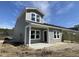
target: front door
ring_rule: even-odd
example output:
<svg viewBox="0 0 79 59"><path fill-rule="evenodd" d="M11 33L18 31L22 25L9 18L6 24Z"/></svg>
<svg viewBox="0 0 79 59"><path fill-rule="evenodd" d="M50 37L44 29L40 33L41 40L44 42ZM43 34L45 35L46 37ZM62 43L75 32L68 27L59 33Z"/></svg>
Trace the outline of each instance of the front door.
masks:
<svg viewBox="0 0 79 59"><path fill-rule="evenodd" d="M47 31L44 31L43 34L44 34L43 37L44 42L47 42Z"/></svg>

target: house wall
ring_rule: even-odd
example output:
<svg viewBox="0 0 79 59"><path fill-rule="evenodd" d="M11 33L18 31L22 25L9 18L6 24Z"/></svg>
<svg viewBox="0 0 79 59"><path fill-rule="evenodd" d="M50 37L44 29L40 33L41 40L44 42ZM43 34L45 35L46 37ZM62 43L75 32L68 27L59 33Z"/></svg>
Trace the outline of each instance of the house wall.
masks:
<svg viewBox="0 0 79 59"><path fill-rule="evenodd" d="M52 44L57 42L61 42L62 40L62 31L61 30L53 29L49 29L48 34L47 32L48 38L47 36L48 42L48 43ZM40 30L41 32L41 36L40 40L31 40L31 43L37 43L44 42L43 39L43 31L48 29L38 28L31 28L31 30ZM59 31L60 37L61 38L54 38L54 30ZM28 40L27 43L29 42ZM28 31L29 33L29 30ZM30 37L31 37L31 36L30 35Z"/></svg>
<svg viewBox="0 0 79 59"><path fill-rule="evenodd" d="M23 42L25 37L24 33L25 35L25 26L27 26L26 20L32 21L31 20L31 14L33 13L38 14L34 12L27 13L29 12L27 12L26 11L22 13L18 18L16 22L15 28L14 31L14 40L15 38L14 42L15 41ZM29 30L27 28L27 32L26 35L27 33L26 37L27 35L26 41L27 45L29 41ZM34 40L36 41L31 41L34 42L41 42L37 40L38 41ZM41 22L43 22L42 18L41 17Z"/></svg>
<svg viewBox="0 0 79 59"><path fill-rule="evenodd" d="M15 41L22 42L24 42L25 34L25 26L27 26L26 20L31 20L31 13L34 13L32 12L29 13L25 12L21 14L21 15L17 20L14 31L14 37ZM61 37L59 39L55 39L53 36L54 34L53 33L53 29L49 29L48 34L48 43L61 42L62 36L61 34L62 34L60 30L60 35ZM48 29L38 28L31 28L33 29L37 29L41 31L41 36L40 40L31 40L31 43L35 43L38 42L36 43L41 42L43 41L43 30L47 30ZM32 37L30 36L29 35L29 28L27 28L26 38L26 42L28 45L29 41L29 37ZM44 21L41 17L41 22L43 22ZM58 31L59 31L59 30L58 29Z"/></svg>
<svg viewBox="0 0 79 59"><path fill-rule="evenodd" d="M48 34L48 43L52 43L50 44L54 43L63 41L62 40L62 32L60 30L56 30L59 31L60 35L60 38L54 38L54 30L53 29L49 29Z"/></svg>
<svg viewBox="0 0 79 59"><path fill-rule="evenodd" d="M26 44L29 44L29 26L26 30Z"/></svg>
<svg viewBox="0 0 79 59"><path fill-rule="evenodd" d="M25 17L26 15L25 20L31 20L31 13L27 13L26 11L26 13Z"/></svg>
<svg viewBox="0 0 79 59"><path fill-rule="evenodd" d="M25 19L31 21L32 21L31 18L31 14L34 13L36 16L37 14L38 13L32 12L28 12L30 13L26 12L26 16ZM43 18L40 16L40 23L44 23L45 22ZM38 14L38 15L39 15L40 14Z"/></svg>
<svg viewBox="0 0 79 59"><path fill-rule="evenodd" d="M25 30L25 13L24 13L17 19L14 31L14 38L15 40L14 41L18 42L16 41L20 42L23 42L24 40L24 36L25 32L24 34Z"/></svg>
<svg viewBox="0 0 79 59"><path fill-rule="evenodd" d="M31 40L31 43L38 43L43 42L43 30L44 30L46 29L38 28L32 28L32 30L40 30L40 40Z"/></svg>

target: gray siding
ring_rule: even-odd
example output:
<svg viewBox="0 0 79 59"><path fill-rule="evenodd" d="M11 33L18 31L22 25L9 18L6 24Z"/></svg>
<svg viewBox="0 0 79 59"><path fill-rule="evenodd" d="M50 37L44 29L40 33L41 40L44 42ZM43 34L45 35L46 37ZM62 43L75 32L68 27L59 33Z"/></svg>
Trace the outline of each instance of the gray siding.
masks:
<svg viewBox="0 0 79 59"><path fill-rule="evenodd" d="M33 12L27 13L28 12L23 12L19 17L17 20L14 31L14 37L15 41L22 42L24 42L25 34L25 26L29 25L28 24L28 23L25 22L28 20L32 21L31 20L31 13L33 13ZM48 34L48 38L47 36L48 42L49 43L61 42L62 37L62 33L59 29L58 31L60 31L60 38L58 39L56 39L52 36L54 36L53 31L53 29L49 29ZM31 40L31 43L36 43L43 42L43 31L48 29L46 28L41 28L43 27L39 28L40 27L33 28L32 26L32 29L36 30L40 30L41 34L39 35L41 36L40 40ZM28 27L26 30L26 43L29 44L29 42L30 44L29 39L31 39L31 35L30 37L31 32L29 31L32 30ZM42 17L41 17L40 21L41 19L40 23L43 23L44 21ZM36 15L38 14L34 12L36 14ZM51 27L50 25L49 27ZM39 25L38 24L38 26L39 26ZM40 26L41 26L41 25L40 24Z"/></svg>
<svg viewBox="0 0 79 59"><path fill-rule="evenodd" d="M34 43L41 43L43 41L39 40L31 40L32 45Z"/></svg>
<svg viewBox="0 0 79 59"><path fill-rule="evenodd" d="M30 13L26 12L26 16L25 19L31 21L32 21L31 18L31 14L34 13L36 16L37 14L38 13L32 12L28 12ZM45 21L40 15L40 23L44 23ZM40 14L38 14L38 15L39 15Z"/></svg>
<svg viewBox="0 0 79 59"><path fill-rule="evenodd" d="M17 20L14 31L14 37L15 41L23 42L24 40L24 36L25 32L24 34L25 30L25 13L23 13Z"/></svg>
<svg viewBox="0 0 79 59"><path fill-rule="evenodd" d="M46 29L38 28L32 28L32 30L40 30L41 33L40 34L41 37L40 40L31 40L31 43L38 43L43 42L43 30L47 30Z"/></svg>
<svg viewBox="0 0 79 59"><path fill-rule="evenodd" d="M60 32L60 38L56 38L58 39L54 38L54 30L53 29L49 29L48 34L48 43L49 43L53 44L51 43L61 42L62 38L62 32L60 30L56 30Z"/></svg>
<svg viewBox="0 0 79 59"><path fill-rule="evenodd" d="M29 44L29 26L26 31L26 44Z"/></svg>

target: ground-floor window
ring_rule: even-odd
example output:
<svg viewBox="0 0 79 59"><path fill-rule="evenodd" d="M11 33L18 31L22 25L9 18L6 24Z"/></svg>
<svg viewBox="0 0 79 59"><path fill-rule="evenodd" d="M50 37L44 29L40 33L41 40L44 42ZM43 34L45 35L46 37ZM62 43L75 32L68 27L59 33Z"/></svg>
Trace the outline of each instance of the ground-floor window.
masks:
<svg viewBox="0 0 79 59"><path fill-rule="evenodd" d="M60 38L60 34L59 31L54 31L54 38Z"/></svg>
<svg viewBox="0 0 79 59"><path fill-rule="evenodd" d="M35 39L35 31L31 31L31 39Z"/></svg>
<svg viewBox="0 0 79 59"><path fill-rule="evenodd" d="M40 30L31 30L31 39L36 40L40 39Z"/></svg>

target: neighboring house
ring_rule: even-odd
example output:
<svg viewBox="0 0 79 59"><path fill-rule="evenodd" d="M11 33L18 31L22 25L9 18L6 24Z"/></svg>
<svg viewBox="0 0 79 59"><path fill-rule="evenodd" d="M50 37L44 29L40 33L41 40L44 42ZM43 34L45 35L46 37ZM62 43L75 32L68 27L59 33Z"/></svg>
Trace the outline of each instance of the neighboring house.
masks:
<svg viewBox="0 0 79 59"><path fill-rule="evenodd" d="M61 42L62 40L62 35L64 30L72 31L74 31L63 27L58 26L45 23L43 22L45 22L43 18L44 16L44 14L39 10L35 8L27 8L23 10L23 11L18 18L15 26L14 33L14 37L16 40L14 41L19 42L21 42L28 45L35 43L42 43L40 42L45 43L47 43L52 44L57 42Z"/></svg>

